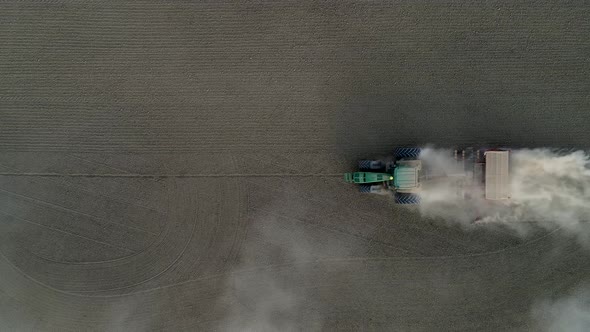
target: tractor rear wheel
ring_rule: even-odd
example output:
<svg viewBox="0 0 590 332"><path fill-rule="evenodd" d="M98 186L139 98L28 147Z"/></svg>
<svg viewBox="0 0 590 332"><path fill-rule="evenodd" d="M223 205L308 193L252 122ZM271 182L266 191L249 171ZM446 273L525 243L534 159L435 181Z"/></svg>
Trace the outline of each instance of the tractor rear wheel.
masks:
<svg viewBox="0 0 590 332"><path fill-rule="evenodd" d="M395 148L393 154L396 160L403 159L418 159L420 155L421 151L421 149L416 147L398 147L400 148Z"/></svg>
<svg viewBox="0 0 590 332"><path fill-rule="evenodd" d="M396 193L395 196L395 203L398 204L419 204L420 202L420 196L416 194L408 193Z"/></svg>

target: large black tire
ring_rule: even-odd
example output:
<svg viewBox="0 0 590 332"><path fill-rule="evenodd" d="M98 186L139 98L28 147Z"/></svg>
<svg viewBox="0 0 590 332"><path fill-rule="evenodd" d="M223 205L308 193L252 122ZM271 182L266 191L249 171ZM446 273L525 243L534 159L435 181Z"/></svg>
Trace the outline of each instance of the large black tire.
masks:
<svg viewBox="0 0 590 332"><path fill-rule="evenodd" d="M359 170L362 171L375 171L380 172L385 170L385 164L383 161L377 160L359 160L358 165Z"/></svg>
<svg viewBox="0 0 590 332"><path fill-rule="evenodd" d="M421 151L421 149L416 147L402 147L398 148L395 148L393 153L396 160L403 159L418 159L420 155Z"/></svg>
<svg viewBox="0 0 590 332"><path fill-rule="evenodd" d="M374 184L360 184L359 186L359 190L361 193L376 194L381 192L383 188L383 186L382 185ZM380 189L378 190L373 190L375 189Z"/></svg>
<svg viewBox="0 0 590 332"><path fill-rule="evenodd" d="M395 203L398 204L419 204L420 202L420 196L416 194L406 193L396 193L395 196Z"/></svg>

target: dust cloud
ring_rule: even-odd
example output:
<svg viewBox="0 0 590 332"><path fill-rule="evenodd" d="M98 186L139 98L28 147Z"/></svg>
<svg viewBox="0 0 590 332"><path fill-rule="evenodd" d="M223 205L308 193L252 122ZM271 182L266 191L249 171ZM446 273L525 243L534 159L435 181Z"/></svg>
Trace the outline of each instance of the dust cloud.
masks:
<svg viewBox="0 0 590 332"><path fill-rule="evenodd" d="M310 258L310 252L306 250L306 238L292 234L288 234L274 225L269 219L261 219L254 227L254 232L268 245L267 250L260 250L255 242L247 243L241 258L241 264L230 276L227 281L227 294L234 299L227 315L219 329L226 331L296 331L300 325L298 321L303 301L308 295L296 286L296 282L290 283L285 281L291 279L282 274L281 263L296 264L298 269L297 273L305 275L308 271L305 264ZM315 324L319 326L320 322L316 320ZM295 239L302 241L298 243Z"/></svg>
<svg viewBox="0 0 590 332"><path fill-rule="evenodd" d="M244 244L240 261L225 281L224 293L220 302L225 311L224 318L217 328L224 331L312 331L325 329L328 324L321 313L330 309L323 307L326 301L313 288L323 276L315 264L323 264L322 259L332 257L363 256L366 252L365 244L355 245L329 241L316 231L288 218L282 218L280 211L285 209L284 204L291 204L287 210L301 211L306 209L305 203L294 203L288 199L274 197L281 203L271 202L263 204L263 212L252 216L251 228L248 232L248 241ZM589 156L582 151L566 152L547 149L533 149L513 150L511 154L511 176L512 196L509 202L497 204L486 201L480 188L469 188L470 198L466 199L464 187L469 185L468 176L457 165L450 150L426 148L420 157L429 168L429 177L423 182L422 203L417 207L422 215L452 222L461 222L467 227L492 227L501 224L527 235L529 229L544 227L548 229L562 228L586 242L589 233L586 221L590 219L590 186ZM587 292L578 292L567 298L555 301L540 301L533 309L542 316L555 315L557 321L569 321L569 331L575 331L580 326L585 327L584 303ZM574 322L571 317L578 317L580 322ZM360 291L354 294L364 294Z"/></svg>
<svg viewBox="0 0 590 332"><path fill-rule="evenodd" d="M232 272L226 282L224 298L231 299L224 319L218 328L223 331L322 331L321 302L317 297L313 288L317 286L318 273L317 264L323 259L346 256L353 251L362 253L362 245L351 244L347 245L320 238L321 234L312 234L314 230L285 220L278 215L262 213L253 217L252 227L249 231L250 240L245 243L239 264ZM271 211L279 211L280 207L276 207Z"/></svg>
<svg viewBox="0 0 590 332"><path fill-rule="evenodd" d="M419 209L423 215L452 222L459 222L470 227L475 224L488 223L501 223L523 234L532 227L543 227L549 229L560 228L577 237L583 243L590 243L590 230L588 221L590 217L590 156L582 151L562 151L545 148L512 150L510 157L511 199L505 202L494 202L483 199L483 187L468 184L469 175L461 174L450 150L425 148L420 157L432 172L423 182L422 202ZM466 190L470 197L464 198Z"/></svg>
<svg viewBox="0 0 590 332"><path fill-rule="evenodd" d="M546 298L538 301L534 304L531 313L536 326L536 330L551 332L581 332L590 331L590 286L581 286L566 296L555 299Z"/></svg>

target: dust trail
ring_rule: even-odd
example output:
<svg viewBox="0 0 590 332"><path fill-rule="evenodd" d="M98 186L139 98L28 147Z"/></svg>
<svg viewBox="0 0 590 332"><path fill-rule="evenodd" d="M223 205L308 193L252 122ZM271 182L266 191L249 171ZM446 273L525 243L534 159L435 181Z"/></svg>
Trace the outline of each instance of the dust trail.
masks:
<svg viewBox="0 0 590 332"><path fill-rule="evenodd" d="M540 331L555 332L579 332L590 331L590 287L586 286L581 286L567 296L552 300L546 298L536 302L533 306L531 313L536 324L536 329Z"/></svg>
<svg viewBox="0 0 590 332"><path fill-rule="evenodd" d="M451 221L458 221L468 226L475 220L482 222L500 222L525 234L531 224L548 228L560 227L575 235L585 243L590 243L590 231L588 221L590 217L590 156L583 151L565 152L546 148L514 150L510 154L511 200L500 203L483 200L483 188L476 186L469 186L471 197L467 199L463 196L469 175L459 174L451 152L447 150L426 148L421 157L436 175L425 181L420 210L423 215Z"/></svg>
<svg viewBox="0 0 590 332"><path fill-rule="evenodd" d="M249 230L250 240L246 241L238 264L234 271L226 281L226 290L223 298L232 300L223 304L226 308L226 316L217 328L222 331L321 331L323 322L320 313L321 301L314 292L318 274L317 267L313 262L324 258L348 256L351 252L364 253L364 244L347 244L319 238L320 234L313 234L313 229L308 229L298 223L285 221L278 216L261 212L253 217L253 224ZM283 202L279 205L273 204L268 208L272 211L280 211L281 207L288 203ZM290 203L295 207L306 210L305 204ZM263 269L252 270L253 267L268 267Z"/></svg>
<svg viewBox="0 0 590 332"><path fill-rule="evenodd" d="M234 305L230 306L227 316L220 326L220 330L227 331L297 331L297 321L300 317L302 298L309 297L305 294L297 291L297 287L291 285L283 280L281 273L273 270L265 270L252 274L233 274L227 281L228 294L235 299ZM258 221L253 230L260 238L265 239L266 244L275 248L274 254L280 254L280 261L299 261L308 257L309 253L305 248L305 241L300 242L300 247L293 239L297 238L306 239L300 235L284 233L280 228L274 227L273 223L264 218ZM254 243L246 244L245 252L241 255L242 266L256 265L261 261L272 260L273 253L262 251ZM300 268L305 270L305 265Z"/></svg>

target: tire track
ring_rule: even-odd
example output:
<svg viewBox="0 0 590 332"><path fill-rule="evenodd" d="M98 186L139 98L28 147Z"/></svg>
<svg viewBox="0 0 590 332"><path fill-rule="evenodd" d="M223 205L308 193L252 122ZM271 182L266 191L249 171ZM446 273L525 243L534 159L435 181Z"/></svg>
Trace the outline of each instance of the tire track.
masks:
<svg viewBox="0 0 590 332"><path fill-rule="evenodd" d="M67 208L57 204L52 203L39 199L17 193L0 188L0 192L29 201L38 205L45 206L50 208L83 216L96 221L104 223L112 224L120 227L127 228L132 230L149 234L154 235L158 234L148 230L142 229L137 227L114 222L107 220L82 212L73 209Z"/></svg>
<svg viewBox="0 0 590 332"><path fill-rule="evenodd" d="M288 177L292 178L303 177L341 177L343 173L312 173L304 174L288 173L282 174L278 173L256 174L239 173L217 174L130 174L126 173L122 174L98 174L76 173L64 174L66 173L22 173L0 172L0 176L31 177L68 177L109 178L192 178L237 178L260 177L264 178L279 177Z"/></svg>
<svg viewBox="0 0 590 332"><path fill-rule="evenodd" d="M408 250L394 245L393 244L380 241L367 237L351 233L335 228L312 222L311 221L280 214L271 211L266 209L260 208L251 208L251 210L264 212L265 214L292 221L315 228L337 233L354 239L363 243L368 243L369 246L372 242L378 245L382 245L396 250L400 250L406 253L412 253Z"/></svg>
<svg viewBox="0 0 590 332"><path fill-rule="evenodd" d="M27 252L31 255L41 260L39 262L42 266L43 262L66 266L79 265L81 266L86 265L98 265L128 260L132 258L140 255L151 249L154 245L154 241L143 249L137 251L124 247L98 240L74 233L68 232L60 229L34 222L12 215L0 210L0 214L3 214L19 220L58 232L87 240L91 242L102 244L114 248L132 253L130 254L111 259L90 261L77 262L71 261L64 261L52 259L38 254L32 251L27 247L18 246L18 252Z"/></svg>
<svg viewBox="0 0 590 332"><path fill-rule="evenodd" d="M189 237L183 245L181 250L174 258L170 263L158 272L152 275L137 282L123 286L105 289L100 289L99 292L108 292L117 291L125 289L131 289L133 288L149 282L157 278L165 273L175 266L176 264L184 255L191 242L194 237L196 230L196 223L192 223L193 227L191 228ZM98 290L90 290L86 291L77 291L76 294L91 293L96 293ZM190 197L190 195L185 195L185 197L189 197L188 205L193 205L194 203Z"/></svg>
<svg viewBox="0 0 590 332"><path fill-rule="evenodd" d="M107 200L111 200L115 202L121 202L129 205L130 206L134 206L142 208L156 213L161 214L162 212L155 209L151 207L146 206L127 200L121 198L98 193L93 191L90 191L84 188L80 185L69 182L65 180L61 181L54 180L52 176L38 176L44 178L48 181L58 184L76 188L78 190L92 195L106 198ZM1 163L0 162L0 166L13 171L14 174L27 174L27 172L24 172L20 169L14 168ZM118 171L124 172L124 174L134 174L124 170L114 169ZM103 166L108 167L106 164L102 164ZM67 176L62 177L67 179ZM80 157L76 159L81 159Z"/></svg>
<svg viewBox="0 0 590 332"><path fill-rule="evenodd" d="M49 287L54 290L59 290L65 293L92 293L119 290L135 287L155 278L171 268L180 259L187 245L177 242L188 234L192 237L194 233L194 223L189 223L192 227L190 232L185 232L181 226L186 221L173 219L173 222L167 222L162 234L150 247L127 258L84 264L63 263L59 264L48 264L47 261L38 260L33 257L16 257L17 262L12 265L18 266L23 265L19 269L29 278ZM110 276L106 280L103 275L107 270ZM184 245L178 250L174 249L179 245ZM63 280L63 275L68 275L67 279ZM182 197L189 197L185 193ZM170 203L174 196L170 196ZM175 259L170 262L171 257ZM39 270L44 272L39 274Z"/></svg>
<svg viewBox="0 0 590 332"><path fill-rule="evenodd" d="M320 266L326 263L343 263L392 261L427 261L450 260L466 259L470 260L475 258L492 256L509 252L514 252L518 250L532 245L556 234L561 229L556 229L548 234L517 246L502 249L483 253L461 255L405 256L392 257L390 256L376 257L378 256L362 257L324 258L316 258L305 261L276 264L261 265L229 272L217 273L201 276L179 282L123 294L107 295L88 294L76 292L69 292L54 288L49 285L35 279L31 278L10 261L1 251L0 254L5 262L6 262L28 279L47 289L49 289L59 294L67 295L73 298L122 298L134 295L148 293L176 287L209 279L216 279L220 280L229 275L256 274L256 272L274 270L285 268L292 268L298 265L316 265Z"/></svg>
<svg viewBox="0 0 590 332"><path fill-rule="evenodd" d="M244 201L245 189L242 182L237 178L231 179L232 186L237 194L237 197L234 202L229 202L230 205L237 204L235 215L238 225L233 232L233 239L229 250L227 259L230 263L237 262L242 249L243 243L247 235L248 222L246 221L247 205L244 207ZM237 170L241 169L236 160L235 156L231 155L229 159L233 170Z"/></svg>
<svg viewBox="0 0 590 332"><path fill-rule="evenodd" d="M260 271L266 271L284 268L292 268L298 265L315 265L320 266L324 263L352 263L359 262L402 261L429 261L448 260L471 259L482 257L487 257L516 251L520 249L528 247L556 234L561 229L556 229L540 237L516 246L491 251L482 253L459 255L442 255L420 256L382 256L333 258L316 258L301 262L263 265L227 272L205 275L179 282L165 285L160 287L142 290L132 293L122 294L124 295L90 296L99 298L106 297L122 297L136 294L147 293L180 286L209 279L222 279L230 275L255 274ZM86 296L79 294L70 294L76 296ZM551 249L550 245L544 249Z"/></svg>
<svg viewBox="0 0 590 332"><path fill-rule="evenodd" d="M353 207L345 205L343 206L339 203L334 201L313 197L304 193L300 194L300 198L301 197L305 196L304 199L311 202L317 203L320 205L326 205L337 206L341 209L347 210L349 211L356 212L360 215L368 216L372 218L380 216L379 214L372 212L359 211ZM280 192L282 191L278 188L270 186L266 183L264 188L272 190L276 192ZM260 183L255 182L246 180L244 181L256 186L260 187ZM330 177L341 177L342 173L338 174Z"/></svg>
<svg viewBox="0 0 590 332"><path fill-rule="evenodd" d="M66 234L85 239L97 243L103 244L132 253L132 254L111 259L106 260L94 261L77 262L59 261L35 254L32 252L30 253L48 262L57 263L68 265L80 265L103 264L109 262L121 261L138 255L144 252L154 245L155 240L140 250L132 250L126 247L119 246L115 244L109 243L75 233L70 232L57 228L34 222L5 212L0 210L2 212L6 215L9 215L17 219L30 223ZM108 199L113 199L108 196L89 191L77 185L70 184L70 186L76 187L81 191L107 198ZM61 184L61 182L49 178L46 180ZM162 216L164 216L164 214L151 208L145 208L157 212ZM14 168L1 164L0 165L7 168L15 170ZM155 238L159 237L162 233L162 229ZM27 247L21 250L30 251ZM63 181L64 184L67 181Z"/></svg>
<svg viewBox="0 0 590 332"><path fill-rule="evenodd" d="M134 251L126 247L121 246L114 244L109 243L88 237L74 233L70 232L57 228L42 224L34 222L30 220L16 216L12 214L6 212L0 209L0 214L11 217L24 222L30 224L57 232L65 234L69 236L77 237L86 240L99 244L118 249L129 252L134 252Z"/></svg>

